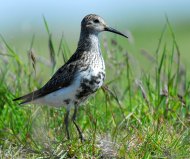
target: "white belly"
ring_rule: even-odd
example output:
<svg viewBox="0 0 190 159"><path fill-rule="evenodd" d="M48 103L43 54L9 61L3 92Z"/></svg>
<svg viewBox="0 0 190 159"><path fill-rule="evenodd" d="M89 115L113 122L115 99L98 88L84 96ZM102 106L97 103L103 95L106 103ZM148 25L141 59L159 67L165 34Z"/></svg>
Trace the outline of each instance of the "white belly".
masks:
<svg viewBox="0 0 190 159"><path fill-rule="evenodd" d="M56 107L67 106L71 106L75 104L73 103L77 100L76 97L77 93L81 90L81 81L83 81L83 79L90 79L91 76L96 76L100 70L96 69L89 68L89 69L83 72L78 73L77 76L74 81L70 86L62 88L62 89L56 91L44 96L33 101L30 103L37 104L41 104ZM98 89L103 83L103 82L102 80L99 84Z"/></svg>

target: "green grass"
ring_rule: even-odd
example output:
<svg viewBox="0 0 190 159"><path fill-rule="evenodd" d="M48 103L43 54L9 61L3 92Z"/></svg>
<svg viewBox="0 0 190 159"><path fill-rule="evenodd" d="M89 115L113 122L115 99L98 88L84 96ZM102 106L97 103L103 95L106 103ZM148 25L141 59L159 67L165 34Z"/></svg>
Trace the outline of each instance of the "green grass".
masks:
<svg viewBox="0 0 190 159"><path fill-rule="evenodd" d="M44 84L57 68L69 58L71 52L64 38L60 38L60 42L54 42L46 21L44 18L45 25L48 35L48 44L46 50L50 50L50 56L44 58L36 53L34 45L36 37L32 38L27 54L19 55L11 45L2 37L3 46L0 51L0 63L2 67L0 69L0 158L88 158L186 158L190 158L190 136L189 125L190 113L189 86L190 82L187 78L186 70L183 66L181 60L181 55L175 35L169 22L168 21L158 37L158 42L155 46L151 44L155 53L151 54L145 50L142 53L143 58L139 59L135 57L134 49L128 50L125 46L126 40L121 38L105 38L102 42L102 48L103 52L108 52L104 56L106 62L107 72L107 78L105 83L105 87L101 89L84 104L79 109L77 121L82 129L87 142L81 143L76 130L72 123L70 126L71 138L69 142L66 137L63 120L65 112L65 108L55 109L44 106L21 106L16 102L11 101L15 98L38 88ZM140 67L146 64L143 68Z"/></svg>

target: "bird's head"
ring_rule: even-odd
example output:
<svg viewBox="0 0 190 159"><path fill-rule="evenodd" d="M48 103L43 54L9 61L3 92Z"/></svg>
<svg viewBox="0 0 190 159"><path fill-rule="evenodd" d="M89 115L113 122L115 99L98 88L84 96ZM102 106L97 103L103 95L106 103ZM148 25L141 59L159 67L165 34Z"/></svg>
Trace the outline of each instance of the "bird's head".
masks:
<svg viewBox="0 0 190 159"><path fill-rule="evenodd" d="M90 15L85 16L82 21L81 24L81 29L84 30L85 30L92 33L97 34L103 31L114 32L112 33L118 34L127 38L128 38L127 36L120 32L115 29L112 28L108 26L104 20L104 19L97 15L93 14L88 14Z"/></svg>

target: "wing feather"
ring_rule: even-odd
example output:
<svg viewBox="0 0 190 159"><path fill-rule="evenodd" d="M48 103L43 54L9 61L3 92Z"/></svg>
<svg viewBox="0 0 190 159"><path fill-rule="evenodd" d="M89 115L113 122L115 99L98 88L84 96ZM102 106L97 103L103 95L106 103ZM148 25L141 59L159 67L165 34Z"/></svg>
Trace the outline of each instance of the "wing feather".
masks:
<svg viewBox="0 0 190 159"><path fill-rule="evenodd" d="M38 90L34 91L30 93L15 99L13 101L21 100L23 101L19 104L23 104L31 101L44 96L52 92L56 91L60 89L68 86L72 83L75 78L75 76L77 72L78 68L76 68L80 65L78 65L79 57L80 54L76 54L76 53L71 56L71 57L62 67L57 70L57 71L52 77L43 87Z"/></svg>

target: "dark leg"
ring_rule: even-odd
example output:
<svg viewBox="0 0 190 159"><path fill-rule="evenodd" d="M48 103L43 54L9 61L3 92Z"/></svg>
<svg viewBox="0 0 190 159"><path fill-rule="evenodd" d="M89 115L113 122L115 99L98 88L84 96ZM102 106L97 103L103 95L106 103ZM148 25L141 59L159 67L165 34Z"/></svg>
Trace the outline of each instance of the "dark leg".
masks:
<svg viewBox="0 0 190 159"><path fill-rule="evenodd" d="M70 141L70 136L68 128L69 124L69 114L70 110L68 109L67 108L64 120L66 131L68 140L69 139Z"/></svg>
<svg viewBox="0 0 190 159"><path fill-rule="evenodd" d="M78 109L76 105L74 109L74 113L72 119L72 120L75 126L76 127L79 134L79 137L81 141L82 142L86 141L85 140L79 127L76 122L76 116Z"/></svg>

